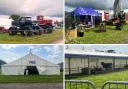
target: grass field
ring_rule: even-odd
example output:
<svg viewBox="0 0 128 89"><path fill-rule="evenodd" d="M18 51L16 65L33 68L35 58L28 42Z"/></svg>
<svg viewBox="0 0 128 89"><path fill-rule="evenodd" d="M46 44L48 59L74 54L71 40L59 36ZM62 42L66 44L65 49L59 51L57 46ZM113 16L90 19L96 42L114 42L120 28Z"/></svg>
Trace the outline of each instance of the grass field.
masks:
<svg viewBox="0 0 128 89"><path fill-rule="evenodd" d="M4 43L9 44L38 44L47 43L51 43L58 40L63 37L63 30L61 29L62 30L59 29L52 32L54 33L51 34L46 34L38 35L34 35L30 37L24 37L20 35L10 36L9 37L8 33L1 33L0 36L0 43L2 44L6 44Z"/></svg>
<svg viewBox="0 0 128 89"><path fill-rule="evenodd" d="M84 37L77 37L76 39L70 40L66 39L65 43L68 44L81 44L79 43L84 44L98 44L96 43L101 44L120 44L118 43L123 44L128 43L128 36L127 38L128 34L128 25L125 25L121 31L119 30L115 30L115 26L107 26L106 29L107 27L107 32L98 32L98 27L91 29L88 30L90 31L86 31L84 35Z"/></svg>
<svg viewBox="0 0 128 89"><path fill-rule="evenodd" d="M86 76L88 75L85 75L81 76L83 75L79 76L74 76L70 77L70 79L75 80L88 80L94 82L97 88L98 89L102 89L100 88L102 84L103 84L107 81L128 81L128 71L123 71L121 72L115 72L103 74L92 75ZM110 88L113 89L117 89L115 88ZM125 89L123 88L118 88L121 89ZM119 87L123 87L125 86L121 86ZM104 88L107 89L109 88ZM113 85L112 87L114 87ZM68 89L67 87L66 89ZM128 86L127 87L128 89Z"/></svg>
<svg viewBox="0 0 128 89"><path fill-rule="evenodd" d="M0 75L0 83L59 83L63 82L63 75L62 74L60 75L30 75L32 76L28 75L30 76L15 75L11 76L13 75L6 76L4 75Z"/></svg>

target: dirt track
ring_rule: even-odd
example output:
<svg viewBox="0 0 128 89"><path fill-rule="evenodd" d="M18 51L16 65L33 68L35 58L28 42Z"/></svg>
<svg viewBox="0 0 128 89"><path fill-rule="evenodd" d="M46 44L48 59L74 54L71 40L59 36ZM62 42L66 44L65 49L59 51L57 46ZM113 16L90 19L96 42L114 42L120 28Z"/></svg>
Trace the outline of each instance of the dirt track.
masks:
<svg viewBox="0 0 128 89"><path fill-rule="evenodd" d="M27 83L11 83L7 84L0 84L0 89L63 89L63 84L61 83L56 84L54 83L47 84L37 83L25 84Z"/></svg>
<svg viewBox="0 0 128 89"><path fill-rule="evenodd" d="M49 43L52 44L63 44L63 37L55 41Z"/></svg>

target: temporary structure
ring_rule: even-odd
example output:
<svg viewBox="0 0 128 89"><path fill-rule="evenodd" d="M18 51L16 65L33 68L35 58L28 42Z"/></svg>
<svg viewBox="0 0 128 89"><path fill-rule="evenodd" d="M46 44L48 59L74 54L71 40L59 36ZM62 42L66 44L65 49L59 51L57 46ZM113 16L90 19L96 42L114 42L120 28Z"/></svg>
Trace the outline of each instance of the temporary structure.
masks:
<svg viewBox="0 0 128 89"><path fill-rule="evenodd" d="M81 22L85 22L87 25L89 21L90 22L93 24L95 24L95 20L96 22L101 16L101 14L97 11L95 11L95 10L91 8L86 8L78 7L72 11L72 15L74 16L74 19L80 19Z"/></svg>
<svg viewBox="0 0 128 89"><path fill-rule="evenodd" d="M29 75L33 74L46 75L59 75L60 73L60 69L59 65L54 64L46 60L44 60L44 59L33 54L32 53L30 50L29 54L25 55L24 57L20 58L19 59L7 64L3 65L2 66L2 71L1 71L3 75Z"/></svg>
<svg viewBox="0 0 128 89"><path fill-rule="evenodd" d="M103 69L106 70L112 71L116 70L123 69L127 68L128 64L128 56L127 54L111 53L106 52L92 51L88 51L76 49L75 50L73 49L66 49L65 54L65 68L66 74L73 74L85 72L85 68L87 70L86 73L91 74L91 69L94 70L94 69L99 70Z"/></svg>
<svg viewBox="0 0 128 89"><path fill-rule="evenodd" d="M100 13L91 8L86 8L78 7L72 12L75 16L86 15L99 16L100 16Z"/></svg>
<svg viewBox="0 0 128 89"><path fill-rule="evenodd" d="M11 19L4 18L0 18L0 26L5 27L6 29L10 29L8 28L11 27L11 24L13 20Z"/></svg>
<svg viewBox="0 0 128 89"><path fill-rule="evenodd" d="M19 58L19 59L7 64L3 65L2 66L2 74L5 75L20 75L35 74L45 75L49 75L58 74L56 75L60 74L60 67L57 65L52 63L37 56L33 54L32 54L31 50L30 53L21 58Z"/></svg>

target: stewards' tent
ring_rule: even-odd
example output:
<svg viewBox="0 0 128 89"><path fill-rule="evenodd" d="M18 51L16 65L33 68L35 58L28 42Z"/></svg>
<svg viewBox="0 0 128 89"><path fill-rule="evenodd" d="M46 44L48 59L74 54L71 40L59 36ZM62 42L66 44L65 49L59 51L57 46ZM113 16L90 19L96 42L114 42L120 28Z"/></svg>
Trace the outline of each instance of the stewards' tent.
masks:
<svg viewBox="0 0 128 89"><path fill-rule="evenodd" d="M111 53L103 52L93 51L91 52L82 50L74 49L76 50L66 49L65 54L65 69L66 75L75 74L91 74L106 72L114 71L123 70L128 68L128 55L123 54Z"/></svg>
<svg viewBox="0 0 128 89"><path fill-rule="evenodd" d="M30 53L21 58L19 58L19 59L7 64L3 65L2 66L2 74L5 75L29 75L33 74L46 75L59 75L60 73L60 69L59 65L54 64L45 60L44 59L39 57L35 55L30 52Z"/></svg>
<svg viewBox="0 0 128 89"><path fill-rule="evenodd" d="M88 24L88 22L92 22L90 23L94 24L98 22L98 19L99 21L101 17L101 13L98 12L91 8L85 8L79 7L77 8L73 11L72 12L73 17L74 15L74 19L79 19L81 23L82 22L86 24Z"/></svg>

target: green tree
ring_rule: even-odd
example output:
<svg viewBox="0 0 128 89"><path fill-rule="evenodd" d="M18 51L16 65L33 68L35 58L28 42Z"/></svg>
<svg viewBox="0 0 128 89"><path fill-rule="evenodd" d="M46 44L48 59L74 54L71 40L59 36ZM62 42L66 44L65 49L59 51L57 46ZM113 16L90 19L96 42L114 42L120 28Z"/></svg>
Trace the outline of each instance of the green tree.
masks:
<svg viewBox="0 0 128 89"><path fill-rule="evenodd" d="M10 16L13 20L20 20L18 19L22 16L14 14Z"/></svg>

